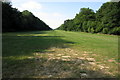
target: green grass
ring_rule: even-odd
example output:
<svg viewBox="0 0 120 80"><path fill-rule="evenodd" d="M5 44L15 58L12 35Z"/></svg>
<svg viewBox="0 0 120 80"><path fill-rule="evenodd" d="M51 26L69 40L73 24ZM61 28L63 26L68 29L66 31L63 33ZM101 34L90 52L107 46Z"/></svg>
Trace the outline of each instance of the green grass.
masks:
<svg viewBox="0 0 120 80"><path fill-rule="evenodd" d="M72 77L73 78L81 78L82 74L82 73L86 73L88 78L107 77L117 77L118 73L117 74L118 68L118 36L112 35L99 34L95 34L79 32L75 32L65 31L56 30L54 31L46 31L26 32L21 32L3 33L3 61L3 78L26 78L30 77L39 78L57 77L68 78ZM92 61L87 60L87 58L92 58L96 60L92 62L97 65L92 65L88 64ZM103 67L102 71L99 66L109 67L109 69L104 69ZM79 63L81 60L83 62ZM81 58L85 58L85 59L81 59Z"/></svg>

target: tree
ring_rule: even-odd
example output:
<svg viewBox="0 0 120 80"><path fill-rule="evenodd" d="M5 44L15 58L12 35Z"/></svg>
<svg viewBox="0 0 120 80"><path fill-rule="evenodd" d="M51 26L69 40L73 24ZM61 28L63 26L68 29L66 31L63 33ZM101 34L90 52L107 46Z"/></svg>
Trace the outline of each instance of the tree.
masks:
<svg viewBox="0 0 120 80"><path fill-rule="evenodd" d="M27 10L26 10L22 12L21 12L17 9L16 8L12 8L12 6L10 2L2 2L2 30L3 32L14 31L21 31L36 30L51 30L51 28L41 20L37 17L35 17L32 13Z"/></svg>
<svg viewBox="0 0 120 80"><path fill-rule="evenodd" d="M73 21L68 21L64 22L65 23L61 25L63 26L59 26L63 28L58 28L63 30L78 31L86 32L97 33L112 34L119 35L120 33L120 14L119 16L120 12L120 2L107 2L106 4L105 2L95 14L94 11L92 9L86 8L81 8L79 13L77 14L76 15L74 19L71 20Z"/></svg>

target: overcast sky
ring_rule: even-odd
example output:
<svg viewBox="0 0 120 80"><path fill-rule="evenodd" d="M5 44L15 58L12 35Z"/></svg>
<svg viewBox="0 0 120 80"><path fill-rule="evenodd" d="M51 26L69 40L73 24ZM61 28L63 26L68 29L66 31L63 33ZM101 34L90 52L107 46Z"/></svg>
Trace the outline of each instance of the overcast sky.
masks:
<svg viewBox="0 0 120 80"><path fill-rule="evenodd" d="M64 21L64 20L69 19L71 19L75 17L76 13L79 13L80 9L81 8L86 7L84 8L88 8L88 7L94 10L95 11L99 9L102 4L110 0L13 0L11 1L13 6L13 7L18 8L18 10L22 11L24 10L28 10L33 13L33 14L39 18L47 24L52 28L54 29L58 27L65 22Z"/></svg>

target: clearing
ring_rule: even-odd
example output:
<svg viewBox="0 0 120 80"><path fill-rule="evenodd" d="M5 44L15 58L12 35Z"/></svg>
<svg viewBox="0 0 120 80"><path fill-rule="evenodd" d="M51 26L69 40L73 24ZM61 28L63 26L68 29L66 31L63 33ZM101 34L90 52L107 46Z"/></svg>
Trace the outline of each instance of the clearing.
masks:
<svg viewBox="0 0 120 80"><path fill-rule="evenodd" d="M21 32L3 33L3 70L3 78L109 78L107 77L116 78L118 75L118 66L119 62L118 57L118 36L112 35L99 34L95 34L79 32L62 31L58 30L53 30L55 31L45 31L25 32Z"/></svg>

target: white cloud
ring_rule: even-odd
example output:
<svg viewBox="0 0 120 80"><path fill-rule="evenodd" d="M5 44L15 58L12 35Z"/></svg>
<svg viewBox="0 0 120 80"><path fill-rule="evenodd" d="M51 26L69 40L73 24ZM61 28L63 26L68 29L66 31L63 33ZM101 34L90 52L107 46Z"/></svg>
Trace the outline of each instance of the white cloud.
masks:
<svg viewBox="0 0 120 80"><path fill-rule="evenodd" d="M53 13L52 15L58 17L60 17L63 16L59 13Z"/></svg>
<svg viewBox="0 0 120 80"><path fill-rule="evenodd" d="M32 11L30 12L35 11L37 11L41 9L42 7L42 5L41 4L34 1L30 1L24 2L23 0L23 3L19 3L18 5L18 1L20 0L16 1L15 5L13 5L13 7L17 7L20 11L27 10ZM16 5L16 3L17 3L17 4Z"/></svg>
<svg viewBox="0 0 120 80"><path fill-rule="evenodd" d="M29 2L23 4L20 6L24 9L32 10L37 9L41 9L42 8L41 4L38 3L33 1L29 1Z"/></svg>
<svg viewBox="0 0 120 80"><path fill-rule="evenodd" d="M32 14L36 14L34 15L38 17L42 20L52 28L54 29L58 27L62 24L63 24L64 20L68 19L69 18L64 15L60 13L55 12L51 13L39 12L35 12Z"/></svg>
<svg viewBox="0 0 120 80"><path fill-rule="evenodd" d="M27 0L11 0L13 1L12 4L13 2L13 7L15 7L19 9L21 11L25 10L29 10L31 12L36 16L39 18L52 28L54 29L58 27L62 24L63 24L64 20L68 19L70 17L67 17L67 15L62 14L58 12L47 12L43 11L43 10L45 6L44 6L39 2L37 1L39 0L29 0L31 1Z"/></svg>
<svg viewBox="0 0 120 80"><path fill-rule="evenodd" d="M21 8L22 6L22 8L31 9L41 9L42 6L39 4L35 2L31 1L30 2L22 4Z"/></svg>

